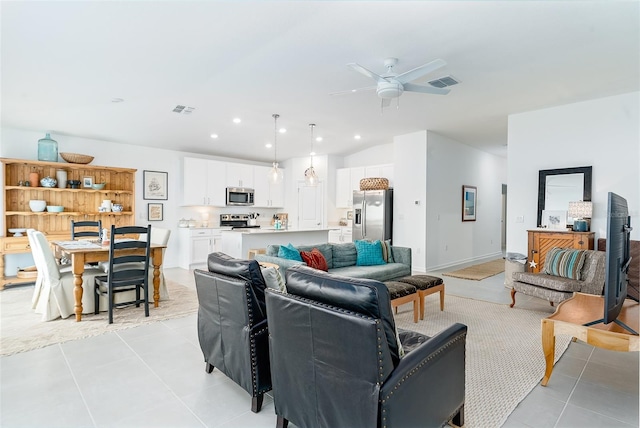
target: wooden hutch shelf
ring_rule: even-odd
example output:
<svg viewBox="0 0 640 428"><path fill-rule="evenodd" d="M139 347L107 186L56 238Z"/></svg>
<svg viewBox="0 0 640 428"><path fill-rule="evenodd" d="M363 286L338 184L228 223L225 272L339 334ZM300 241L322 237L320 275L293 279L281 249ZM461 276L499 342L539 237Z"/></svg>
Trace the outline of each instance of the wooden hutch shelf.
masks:
<svg viewBox="0 0 640 428"><path fill-rule="evenodd" d="M48 162L5 158L1 158L4 179L3 194L4 201L3 210L3 228L0 232L0 291L6 283L25 282L19 279L4 277L4 258L5 254L30 252L27 236L17 237L10 236L9 229L36 229L44 233L49 241L70 239L70 228L71 220L101 220L104 228L109 228L113 225L120 226L135 224L135 169L78 164L62 162ZM68 188L54 188L19 186L20 181L28 181L30 172L37 172L40 179L49 176L55 178L58 169L67 170L67 180L82 180L86 177L92 177L94 183L106 183L105 189L99 190L84 188L74 189ZM29 200L45 200L48 205L64 206L64 212L31 212L29 205ZM120 212L99 212L98 208L106 198L123 206L124 210Z"/></svg>

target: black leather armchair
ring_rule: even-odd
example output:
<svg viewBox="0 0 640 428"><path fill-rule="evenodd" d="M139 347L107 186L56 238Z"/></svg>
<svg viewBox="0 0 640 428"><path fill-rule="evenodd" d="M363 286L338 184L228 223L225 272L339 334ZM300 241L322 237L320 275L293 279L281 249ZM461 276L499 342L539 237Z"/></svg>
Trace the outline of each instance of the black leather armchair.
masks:
<svg viewBox="0 0 640 428"><path fill-rule="evenodd" d="M266 290L266 301L270 327L269 337L274 401L278 427L287 427L289 420L298 427L441 427L450 421L459 426L464 423L466 325L455 324L431 338L412 331L399 331L399 337L405 356L399 347L387 288L379 281L341 277L302 266L287 269L287 294L271 289Z"/></svg>
<svg viewBox="0 0 640 428"><path fill-rule="evenodd" d="M268 329L266 316L264 295L265 283L256 260L236 260L223 253L213 253L208 256L208 271L198 270L194 272L199 305L198 316L198 335L208 374L215 367L252 395L251 411L260 412L263 400L263 394L271 389L271 379L268 346Z"/></svg>

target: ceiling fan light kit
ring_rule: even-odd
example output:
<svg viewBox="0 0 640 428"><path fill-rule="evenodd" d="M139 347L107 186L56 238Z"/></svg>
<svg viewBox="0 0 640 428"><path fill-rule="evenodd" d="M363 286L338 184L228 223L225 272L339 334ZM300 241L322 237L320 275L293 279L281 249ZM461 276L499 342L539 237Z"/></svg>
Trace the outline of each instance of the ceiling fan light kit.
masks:
<svg viewBox="0 0 640 428"><path fill-rule="evenodd" d="M277 184L283 181L283 171L278 167L277 156L277 136L278 132L277 123L277 119L279 118L279 114L273 114L272 116L274 119L274 160L271 168L268 173L267 177L269 181L274 184Z"/></svg>
<svg viewBox="0 0 640 428"><path fill-rule="evenodd" d="M376 90L378 97L382 99L381 106L386 107L390 105L390 99L398 98L405 92L415 92L442 95L449 93L450 89L439 85L439 87L429 84L424 85L411 82L416 80L445 66L446 62L441 59L436 59L406 72L399 74L394 71L394 67L398 62L398 58L388 58L384 60L384 64L387 69L385 75L380 75L356 63L351 63L347 65L355 71L364 75L376 81L376 86L371 88ZM348 92L355 92L359 90L352 90Z"/></svg>

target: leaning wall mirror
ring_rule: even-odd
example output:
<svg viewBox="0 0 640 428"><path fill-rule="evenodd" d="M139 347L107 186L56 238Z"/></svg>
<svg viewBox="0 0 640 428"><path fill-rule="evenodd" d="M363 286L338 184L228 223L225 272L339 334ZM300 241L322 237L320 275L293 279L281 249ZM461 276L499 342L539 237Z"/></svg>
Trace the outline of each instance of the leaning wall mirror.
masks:
<svg viewBox="0 0 640 428"><path fill-rule="evenodd" d="M579 167L544 170L539 170L539 177L538 201L537 224L539 227L542 223L542 210L555 210L566 211L570 201L591 201L592 175L592 166L586 167Z"/></svg>

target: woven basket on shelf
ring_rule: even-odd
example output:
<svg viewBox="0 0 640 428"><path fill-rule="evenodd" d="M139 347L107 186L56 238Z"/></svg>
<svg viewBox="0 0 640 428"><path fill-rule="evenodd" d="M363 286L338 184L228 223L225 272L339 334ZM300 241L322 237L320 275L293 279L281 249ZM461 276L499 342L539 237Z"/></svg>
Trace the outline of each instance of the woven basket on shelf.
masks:
<svg viewBox="0 0 640 428"><path fill-rule="evenodd" d="M73 153L61 152L60 155L66 162L80 164L89 164L95 158L92 156L86 155Z"/></svg>
<svg viewBox="0 0 640 428"><path fill-rule="evenodd" d="M389 182L387 178L380 178L375 177L371 178L364 178L360 180L360 191L369 190L387 190L389 187Z"/></svg>

